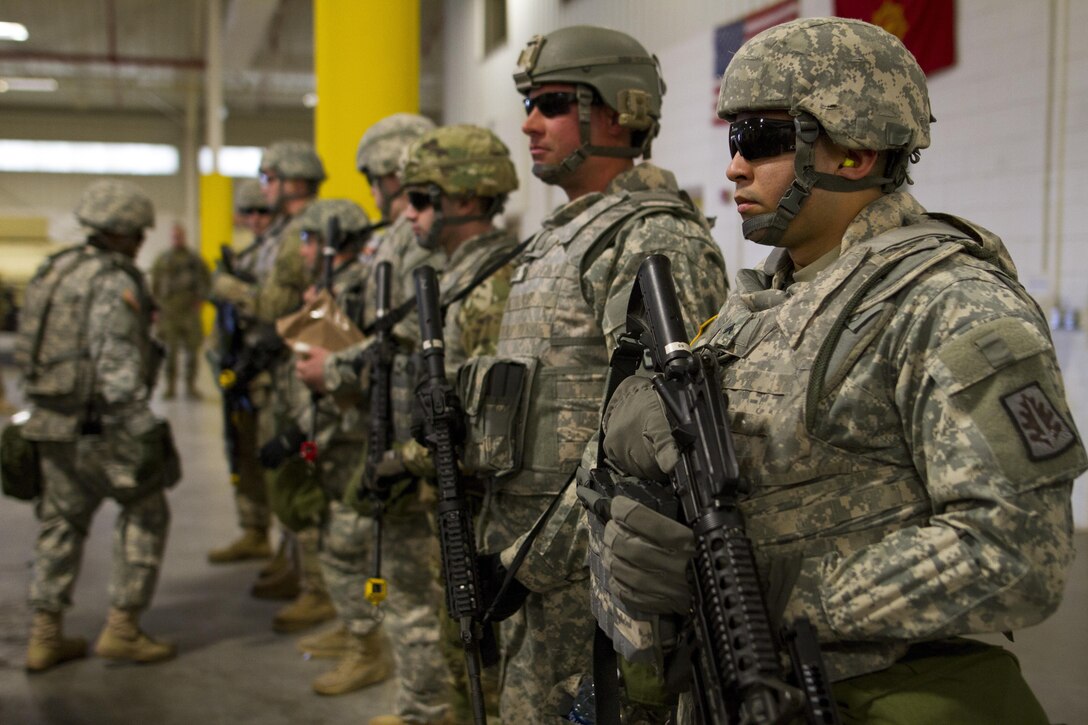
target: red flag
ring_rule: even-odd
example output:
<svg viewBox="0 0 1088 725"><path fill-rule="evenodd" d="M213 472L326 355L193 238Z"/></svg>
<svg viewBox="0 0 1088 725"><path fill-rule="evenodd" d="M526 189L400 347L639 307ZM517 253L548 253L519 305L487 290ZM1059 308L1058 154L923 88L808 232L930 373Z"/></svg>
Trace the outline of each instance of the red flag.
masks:
<svg viewBox="0 0 1088 725"><path fill-rule="evenodd" d="M916 58L923 72L928 75L955 63L955 0L835 0L835 15L842 17L861 19L879 26L898 37Z"/></svg>

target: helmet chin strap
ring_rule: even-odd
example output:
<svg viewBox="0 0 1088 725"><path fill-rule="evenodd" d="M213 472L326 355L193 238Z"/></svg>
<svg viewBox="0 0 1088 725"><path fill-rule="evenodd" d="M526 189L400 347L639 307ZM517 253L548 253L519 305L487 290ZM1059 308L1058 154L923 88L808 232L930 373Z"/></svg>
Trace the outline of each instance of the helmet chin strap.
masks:
<svg viewBox="0 0 1088 725"><path fill-rule="evenodd" d="M820 132L819 124L811 115L803 113L794 118L796 137L796 149L794 163L795 178L780 200L775 212L761 214L743 221L742 233L745 238L766 246L778 246L789 224L800 211L802 205L816 187L835 192L857 191L890 183L891 179L881 176L868 176L862 179L852 180L815 170L815 144ZM752 234L766 231L757 239L753 239Z"/></svg>
<svg viewBox="0 0 1088 725"><path fill-rule="evenodd" d="M532 168L532 173L547 184L556 184L579 167L590 156L600 156L616 158L636 158L642 154L641 148L629 147L598 146L590 144L591 124L591 113L594 97L594 90L588 86L579 84L575 87L578 103L579 130L581 144L559 164L547 164L535 163Z"/></svg>
<svg viewBox="0 0 1088 725"><path fill-rule="evenodd" d="M434 212L433 222L426 236L422 238L417 238L417 243L423 248L430 251L439 248L439 235L446 226L454 226L474 221L490 219L494 214L490 213L456 216L447 216L442 210L441 202L442 192L437 186L431 186L428 191ZM496 200L489 206L488 213L495 206Z"/></svg>

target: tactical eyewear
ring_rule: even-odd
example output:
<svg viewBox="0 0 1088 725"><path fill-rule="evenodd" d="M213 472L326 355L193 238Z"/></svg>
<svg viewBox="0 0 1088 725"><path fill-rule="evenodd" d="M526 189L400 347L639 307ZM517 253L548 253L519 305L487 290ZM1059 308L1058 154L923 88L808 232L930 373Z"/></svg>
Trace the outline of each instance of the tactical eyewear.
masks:
<svg viewBox="0 0 1088 725"><path fill-rule="evenodd" d="M246 216L253 214L259 214L266 215L271 213L271 210L267 207L244 207L239 209L239 213Z"/></svg>
<svg viewBox="0 0 1088 725"><path fill-rule="evenodd" d="M577 103L577 94L573 92L547 92L534 97L524 97L523 102L527 117L536 108L546 118L553 118L567 114L570 110L571 106Z"/></svg>
<svg viewBox="0 0 1088 725"><path fill-rule="evenodd" d="M273 182L278 181L280 177L277 176L273 173L261 171L258 176L259 183L263 185L267 185Z"/></svg>
<svg viewBox="0 0 1088 725"><path fill-rule="evenodd" d="M407 199L412 208L418 212L422 212L432 207L434 203L434 199L432 195L429 191L412 190L407 192Z"/></svg>
<svg viewBox="0 0 1088 725"><path fill-rule="evenodd" d="M739 153L746 161L754 161L758 159L771 157L796 150L796 132L793 120L770 119L759 117L753 117L733 122L730 126L728 139L731 158Z"/></svg>

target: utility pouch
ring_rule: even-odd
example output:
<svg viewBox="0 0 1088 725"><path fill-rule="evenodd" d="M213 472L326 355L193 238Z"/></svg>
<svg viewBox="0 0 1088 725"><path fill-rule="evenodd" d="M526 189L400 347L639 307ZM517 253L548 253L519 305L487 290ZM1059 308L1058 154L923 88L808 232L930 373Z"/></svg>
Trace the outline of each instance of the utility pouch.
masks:
<svg viewBox="0 0 1088 725"><path fill-rule="evenodd" d="M36 444L23 436L23 425L29 416L25 414L16 414L0 434L0 481L4 495L21 500L30 501L40 497L42 489L42 480L38 450Z"/></svg>
<svg viewBox="0 0 1088 725"><path fill-rule="evenodd" d="M525 446L524 436L528 417L528 402L537 368L537 360L533 358L500 358L492 356L481 356L470 360L458 373L458 393L465 407L466 421L463 467L473 475L503 476L520 470Z"/></svg>
<svg viewBox="0 0 1088 725"><path fill-rule="evenodd" d="M327 503L327 498L322 486L319 467L294 454L274 472L268 487L268 502L272 511L280 522L291 531L298 531L319 524Z"/></svg>

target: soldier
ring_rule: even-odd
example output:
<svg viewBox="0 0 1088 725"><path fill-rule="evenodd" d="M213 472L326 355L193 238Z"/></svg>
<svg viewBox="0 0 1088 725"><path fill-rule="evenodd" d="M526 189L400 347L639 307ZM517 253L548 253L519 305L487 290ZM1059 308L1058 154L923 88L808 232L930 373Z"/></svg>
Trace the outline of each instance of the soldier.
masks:
<svg viewBox="0 0 1088 725"><path fill-rule="evenodd" d="M631 36L605 28L577 26L534 37L522 53L514 77L528 116L521 130L528 136L534 176L565 191L569 201L552 213L520 257L502 319L496 356L470 359L461 373L469 427L465 467L487 479L481 524L485 592L493 598L523 540L531 547L503 601L494 603L496 615L518 613L504 623L501 634L504 662L500 708L503 721L541 723L567 714L580 674L589 671L594 622L589 612L585 532L579 524L581 509L568 482L597 428L609 355L624 324L627 301L639 263L650 253L668 254L677 270L687 326L693 332L725 295L724 263L704 218L680 190L672 173L634 158L649 156L651 143L658 131L664 87L657 61ZM533 541L526 534L562 492L563 498ZM507 380L507 390L496 391L498 379Z"/></svg>
<svg viewBox="0 0 1088 725"><path fill-rule="evenodd" d="M203 337L200 312L209 288L209 273L204 261L187 247L184 228L174 223L171 234L171 249L164 252L155 260L151 270L151 290L159 309L156 323L159 336L166 346L166 388L163 398L172 399L175 395L178 358L183 351L185 356L186 397L199 400L202 396L196 386L198 353Z"/></svg>
<svg viewBox="0 0 1088 725"><path fill-rule="evenodd" d="M502 212L508 194L517 188L516 174L506 146L492 132L475 126L461 125L431 130L409 147L402 176L409 203L405 216L422 248L441 251L447 259L440 286L441 299L448 300L464 290L472 290L462 299L450 304L445 317L446 365L451 379L467 357L493 353L512 271L510 263L483 279L476 277L498 260L511 258L517 240L494 226L494 218ZM442 597L426 560L410 556L390 555L391 597L403 591L416 599L410 605L420 610ZM434 646L423 652L418 646L393 650L398 656L398 671L414 673L405 686L424 681L420 674L440 683L449 677L441 663L433 661L438 651ZM391 521L390 536L408 551L434 548L435 532L419 517ZM417 477L434 476L428 452L413 440L403 423L397 429L395 447L402 465ZM434 700L429 712L413 711L398 704L398 714L371 720L371 725L442 722L446 694L431 685ZM400 618L390 617L390 629L396 643L399 637ZM387 458L383 472L389 476L400 469ZM418 347L418 323L414 324L413 346ZM466 710L458 714L464 719L471 717Z"/></svg>
<svg viewBox="0 0 1088 725"><path fill-rule="evenodd" d="M14 306L13 297L9 288L0 277L0 329L7 330L6 323L10 316L12 316ZM7 398L2 374L0 374L0 416L8 416L15 412L16 408L11 404Z"/></svg>
<svg viewBox="0 0 1088 725"><path fill-rule="evenodd" d="M383 681L392 673L393 663L388 644L380 629L380 612L366 600L363 586L370 564L373 520L360 514L344 500L366 456L366 418L359 391L347 391L314 399L298 378L292 380L293 412L299 436L316 434L318 477L327 503L320 519L321 535L320 567L340 621L336 629L300 641L301 649L315 656L340 658L336 667L313 680L313 691L323 695L341 695ZM303 241L301 250L304 260L324 286L328 284L339 308L361 328L366 304L365 295L371 274L370 267L359 260L359 253L370 236L370 223L360 206L343 198L316 201L298 218ZM332 258L331 279L324 278L322 251L330 241L324 238L331 218L336 216L343 237ZM319 292L316 286L306 292L308 303Z"/></svg>
<svg viewBox="0 0 1088 725"><path fill-rule="evenodd" d="M440 634L436 615L438 594L428 560L433 557L435 545L427 519L431 506L417 480L407 480L399 486L396 500L388 505L383 519L386 538L396 544L383 546L383 569L389 580L389 596L382 608L392 640L399 676L396 706L398 716L409 722L440 722L445 715L448 676L438 645ZM357 154L357 167L366 177L383 217L394 222L380 241L373 264L388 260L393 266L391 293L394 308L412 295L411 271L422 263L441 268L445 255L439 250L426 250L418 245L405 214L408 202L398 169L407 146L435 126L426 118L411 114L395 114L374 124L362 137ZM368 380L360 377L354 362L369 344L370 340L333 354L315 347L295 365L300 379L313 390L338 396L352 390L368 394ZM395 329L399 352L394 358L392 390L395 430L408 431L414 376L408 353L418 332L412 335L413 322L403 320ZM351 492L365 515L373 513L364 491ZM405 478L394 460L388 476ZM366 556L369 546L361 539L358 557Z"/></svg>
<svg viewBox="0 0 1088 725"><path fill-rule="evenodd" d="M231 466L235 506L242 535L228 544L211 550L207 555L209 563L225 563L270 557L272 553L268 541L270 517L263 471L257 459L257 417L248 390L242 391L223 391L226 418L224 423L228 457L232 457ZM267 278L268 266L258 266L257 262L274 218L272 208L262 194L259 182L253 179L241 182L236 192L234 206L237 220L254 235L250 243L236 254L230 254L213 276L214 281L223 273L260 286ZM214 367L221 373L225 359L238 365L239 359L247 354L244 343L245 332L254 322L252 314L242 315L234 302L217 296L213 291L211 299L217 306L217 338ZM232 325L238 329L228 329Z"/></svg>
<svg viewBox="0 0 1088 725"><path fill-rule="evenodd" d="M792 21L759 34L740 49L724 73L717 114L730 122L730 177L747 239L776 248L759 268L740 272L738 286L702 339L719 353L737 459L749 491L741 503L774 622L806 616L816 628L843 722L1048 722L1009 652L958 635L1014 630L1037 623L1053 612L1061 598L1066 568L1073 558L1070 498L1072 480L1087 467L1083 446L1073 425L1044 315L1022 286L1002 242L994 234L955 216L928 213L904 188L909 166L930 143L930 103L922 69L898 39L874 25L835 17ZM690 599L684 570L692 552L687 528L632 501L615 499L605 537L618 599L644 611L686 613ZM652 389L632 378L618 389L606 417L604 449L613 465L642 478L665 481L679 455ZM659 562L652 578L641 572L651 558Z"/></svg>
<svg viewBox="0 0 1088 725"><path fill-rule="evenodd" d="M16 350L32 412L23 436L37 442L44 485L36 510L40 525L28 602L34 613L25 667L33 673L86 654L84 639L63 637L61 612L69 607L86 537L95 511L104 498L113 498L121 508L116 524L108 619L94 649L100 657L138 662L156 662L174 657L175 645L152 639L139 628L138 617L150 604L161 565L170 517L164 489L178 481L180 471L170 436L169 424L156 419L147 405L162 355L150 337L152 301L133 259L154 219L151 201L130 184L105 180L92 183L83 193L75 214L88 231L87 243L49 256L28 286Z"/></svg>

